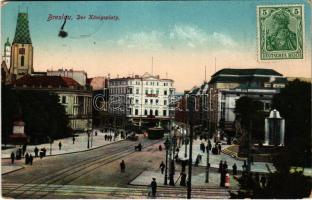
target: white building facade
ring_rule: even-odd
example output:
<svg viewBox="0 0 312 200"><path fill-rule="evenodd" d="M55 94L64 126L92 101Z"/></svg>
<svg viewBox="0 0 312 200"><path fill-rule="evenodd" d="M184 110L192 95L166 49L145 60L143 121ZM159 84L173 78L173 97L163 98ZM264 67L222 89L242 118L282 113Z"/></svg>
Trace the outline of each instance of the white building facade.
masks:
<svg viewBox="0 0 312 200"><path fill-rule="evenodd" d="M169 107L170 100L174 99L175 89L173 85L174 81L170 79L162 79L158 76L154 76L146 73L142 76L138 76L138 75L131 77L111 79L110 78L108 86L109 92L109 113L116 115L124 115L129 120L133 123L141 123L141 120L169 120L170 116L169 115L170 105Z"/></svg>

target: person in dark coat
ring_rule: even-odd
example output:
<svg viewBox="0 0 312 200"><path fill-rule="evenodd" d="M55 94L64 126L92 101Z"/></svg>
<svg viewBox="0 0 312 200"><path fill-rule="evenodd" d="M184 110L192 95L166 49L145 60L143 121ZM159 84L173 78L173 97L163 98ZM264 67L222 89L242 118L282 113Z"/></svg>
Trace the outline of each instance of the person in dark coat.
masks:
<svg viewBox="0 0 312 200"><path fill-rule="evenodd" d="M223 164L223 170L226 171L227 171L228 167L226 160Z"/></svg>
<svg viewBox="0 0 312 200"><path fill-rule="evenodd" d="M235 162L232 167L233 175L237 175L237 167Z"/></svg>
<svg viewBox="0 0 312 200"><path fill-rule="evenodd" d="M47 151L45 147L42 148L43 154L44 158L46 155L46 151Z"/></svg>
<svg viewBox="0 0 312 200"><path fill-rule="evenodd" d="M220 174L223 170L222 171L223 164L222 159L219 163L218 173L219 172Z"/></svg>
<svg viewBox="0 0 312 200"><path fill-rule="evenodd" d="M14 164L15 156L13 151L11 154L11 164Z"/></svg>
<svg viewBox="0 0 312 200"><path fill-rule="evenodd" d="M22 148L19 148L18 151L18 159L21 159L22 155Z"/></svg>
<svg viewBox="0 0 312 200"><path fill-rule="evenodd" d="M73 136L72 141L74 145L75 142L75 136Z"/></svg>
<svg viewBox="0 0 312 200"><path fill-rule="evenodd" d="M156 196L157 187L156 178L153 178L153 181L151 182L152 194L153 197L157 197Z"/></svg>
<svg viewBox="0 0 312 200"><path fill-rule="evenodd" d="M107 139L107 135L105 133L104 138L106 142Z"/></svg>
<svg viewBox="0 0 312 200"><path fill-rule="evenodd" d="M159 145L159 151L162 151L162 147L163 146Z"/></svg>
<svg viewBox="0 0 312 200"><path fill-rule="evenodd" d="M181 177L180 186L186 186L186 173L185 172L181 172Z"/></svg>
<svg viewBox="0 0 312 200"><path fill-rule="evenodd" d="M62 145L61 140L58 145L59 146L59 150L61 150Z"/></svg>
<svg viewBox="0 0 312 200"><path fill-rule="evenodd" d="M161 169L161 173L163 174L165 167L165 165L163 161L162 161L159 168Z"/></svg>
<svg viewBox="0 0 312 200"><path fill-rule="evenodd" d="M38 157L38 154L39 150L36 146L34 150L35 156L36 157Z"/></svg>
<svg viewBox="0 0 312 200"><path fill-rule="evenodd" d="M33 157L31 153L29 156L29 164L32 165L33 161Z"/></svg>
<svg viewBox="0 0 312 200"><path fill-rule="evenodd" d="M218 147L218 154L221 154L221 144L219 142Z"/></svg>
<svg viewBox="0 0 312 200"><path fill-rule="evenodd" d="M125 172L125 168L126 168L124 160L122 160L120 164L120 166L121 172Z"/></svg>
<svg viewBox="0 0 312 200"><path fill-rule="evenodd" d="M25 155L27 146L26 145L25 143L22 147L22 154Z"/></svg>
<svg viewBox="0 0 312 200"><path fill-rule="evenodd" d="M29 155L30 154L26 153L25 158L25 164L28 164L29 162Z"/></svg>

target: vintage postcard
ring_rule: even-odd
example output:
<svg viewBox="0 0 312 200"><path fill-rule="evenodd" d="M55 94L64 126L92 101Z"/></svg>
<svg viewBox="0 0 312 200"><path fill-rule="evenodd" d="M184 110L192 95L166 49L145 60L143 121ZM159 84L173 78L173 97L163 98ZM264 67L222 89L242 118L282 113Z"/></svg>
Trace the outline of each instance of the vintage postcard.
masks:
<svg viewBox="0 0 312 200"><path fill-rule="evenodd" d="M311 0L203 0L197 1L1 1L1 194L3 198L24 199L234 199L299 199L312 197L311 110L311 38Z"/></svg>

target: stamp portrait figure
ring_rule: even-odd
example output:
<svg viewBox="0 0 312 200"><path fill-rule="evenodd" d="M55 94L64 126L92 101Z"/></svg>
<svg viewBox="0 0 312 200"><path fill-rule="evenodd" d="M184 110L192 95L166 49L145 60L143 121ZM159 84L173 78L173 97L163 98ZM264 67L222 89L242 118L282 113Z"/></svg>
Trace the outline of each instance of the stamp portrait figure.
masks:
<svg viewBox="0 0 312 200"><path fill-rule="evenodd" d="M272 19L273 23L268 27L268 31L272 33L268 35L267 34L266 43L266 47L268 51L284 50L288 50L295 51L297 48L297 38L296 33L295 33L288 28L289 23L290 19L289 14L282 10L273 14Z"/></svg>

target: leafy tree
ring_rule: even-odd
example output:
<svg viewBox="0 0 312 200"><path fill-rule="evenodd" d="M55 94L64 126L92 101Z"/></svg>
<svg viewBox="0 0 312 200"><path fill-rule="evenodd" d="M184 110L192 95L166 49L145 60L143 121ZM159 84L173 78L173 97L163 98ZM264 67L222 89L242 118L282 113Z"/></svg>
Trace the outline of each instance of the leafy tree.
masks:
<svg viewBox="0 0 312 200"><path fill-rule="evenodd" d="M64 108L59 102L59 98L56 94L46 91L20 90L13 90L7 87L8 86L3 86L2 101L2 109L3 107L2 118L4 123L2 125L2 130L4 130L4 134L3 138L8 138L8 135L12 133L13 123L18 114L17 109L20 108L22 112L22 116L25 123L25 133L30 137L32 141L41 140L46 140L48 135L52 139L59 138L69 136L69 132L68 125L69 121Z"/></svg>
<svg viewBox="0 0 312 200"><path fill-rule="evenodd" d="M291 156L291 165L302 166L311 166L311 83L301 81L297 79L288 83L285 88L281 90L281 92L275 96L273 100L273 107L277 109L280 112L281 116L285 118L285 145L287 148L287 153L290 158Z"/></svg>

